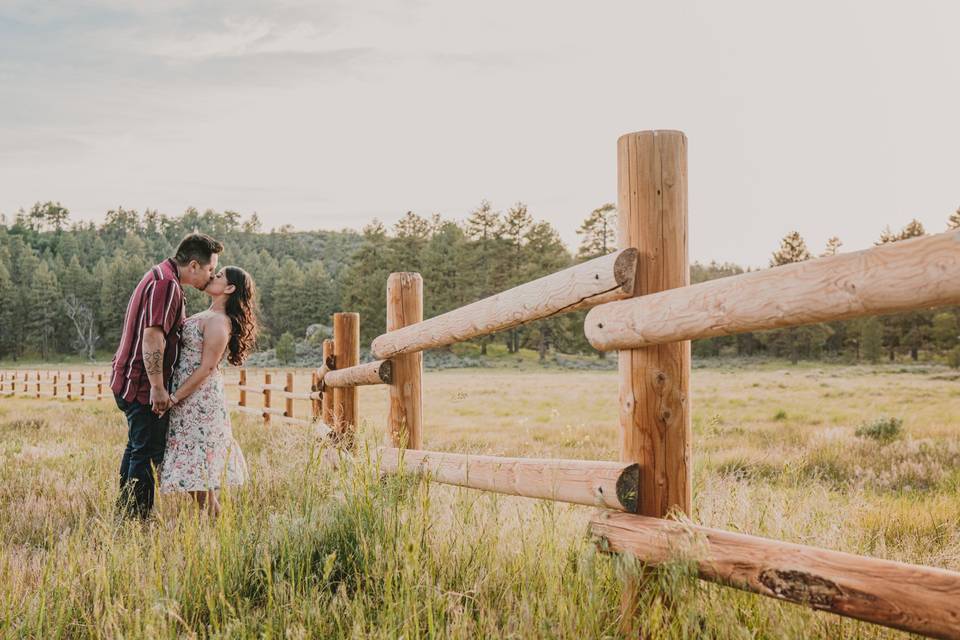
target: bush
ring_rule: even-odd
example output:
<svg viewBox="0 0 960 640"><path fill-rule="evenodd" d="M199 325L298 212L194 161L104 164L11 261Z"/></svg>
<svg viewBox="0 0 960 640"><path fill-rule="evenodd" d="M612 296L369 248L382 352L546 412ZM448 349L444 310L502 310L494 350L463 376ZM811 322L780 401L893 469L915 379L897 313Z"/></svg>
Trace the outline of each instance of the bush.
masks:
<svg viewBox="0 0 960 640"><path fill-rule="evenodd" d="M782 421L787 419L788 415L786 411L780 408L773 417L773 421Z"/></svg>
<svg viewBox="0 0 960 640"><path fill-rule="evenodd" d="M891 441L901 436L903 420L895 417L888 417L886 418L879 418L869 423L864 423L857 429L855 433L858 437L869 438L874 440L886 442Z"/></svg>
<svg viewBox="0 0 960 640"><path fill-rule="evenodd" d="M284 365L289 364L296 356L296 346L294 338L292 334L288 332L282 335L278 341L275 348L277 360Z"/></svg>
<svg viewBox="0 0 960 640"><path fill-rule="evenodd" d="M951 367L956 369L960 368L960 346L955 347L947 353L947 364Z"/></svg>

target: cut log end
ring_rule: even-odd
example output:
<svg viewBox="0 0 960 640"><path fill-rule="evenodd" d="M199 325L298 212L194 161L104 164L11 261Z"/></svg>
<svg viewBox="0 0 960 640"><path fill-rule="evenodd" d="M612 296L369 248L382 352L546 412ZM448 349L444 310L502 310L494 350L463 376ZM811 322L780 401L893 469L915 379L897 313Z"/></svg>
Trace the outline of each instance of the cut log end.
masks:
<svg viewBox="0 0 960 640"><path fill-rule="evenodd" d="M617 257L614 266L614 277L623 292L628 295L633 295L635 288L637 276L638 258L637 248L631 247L621 251Z"/></svg>
<svg viewBox="0 0 960 640"><path fill-rule="evenodd" d="M379 369L379 374L382 381L386 384L393 384L393 368L392 364L390 360L385 360L381 365Z"/></svg>
<svg viewBox="0 0 960 640"><path fill-rule="evenodd" d="M639 513L640 503L640 493L639 489L640 477L640 464L634 463L624 468L622 472L617 479L616 484L616 489L617 497L626 512L631 513Z"/></svg>

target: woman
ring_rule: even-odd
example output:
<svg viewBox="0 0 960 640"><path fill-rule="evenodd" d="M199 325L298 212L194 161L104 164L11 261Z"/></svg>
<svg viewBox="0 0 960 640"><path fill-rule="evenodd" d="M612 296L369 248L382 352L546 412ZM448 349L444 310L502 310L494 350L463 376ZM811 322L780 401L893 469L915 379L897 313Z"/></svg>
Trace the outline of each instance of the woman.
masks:
<svg viewBox="0 0 960 640"><path fill-rule="evenodd" d="M161 492L189 492L202 510L216 518L220 510L217 493L222 484L239 486L246 478L246 465L239 447L233 438L229 412L226 405L221 367L224 356L232 365L241 365L254 345L257 331L255 312L255 285L250 275L238 267L228 266L221 270L203 291L213 299L209 309L189 317L183 325L180 356L173 373L169 430L160 481Z"/></svg>

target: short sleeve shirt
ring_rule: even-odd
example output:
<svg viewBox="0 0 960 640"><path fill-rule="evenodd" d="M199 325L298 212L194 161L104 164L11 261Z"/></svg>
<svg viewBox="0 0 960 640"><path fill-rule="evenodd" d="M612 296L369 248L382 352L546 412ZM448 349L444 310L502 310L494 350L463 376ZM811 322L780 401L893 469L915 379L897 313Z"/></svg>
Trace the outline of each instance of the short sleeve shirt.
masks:
<svg viewBox="0 0 960 640"><path fill-rule="evenodd" d="M148 327L162 327L166 342L163 363L163 378L165 386L169 388L173 368L179 353L180 332L185 318L184 294L179 281L179 268L171 258L154 267L144 275L129 300L124 319L122 336L113 360L111 380L111 388L116 396L128 401L135 401L145 404L149 402L150 382L145 370L142 354L143 331Z"/></svg>

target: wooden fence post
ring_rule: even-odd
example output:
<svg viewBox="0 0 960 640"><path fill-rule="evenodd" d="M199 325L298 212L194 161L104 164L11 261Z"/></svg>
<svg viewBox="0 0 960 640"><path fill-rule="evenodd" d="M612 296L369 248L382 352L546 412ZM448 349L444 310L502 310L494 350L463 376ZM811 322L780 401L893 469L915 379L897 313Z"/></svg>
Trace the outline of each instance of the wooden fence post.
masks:
<svg viewBox="0 0 960 640"><path fill-rule="evenodd" d="M50 397L56 398L58 393L59 372L53 375L52 388L52 396Z"/></svg>
<svg viewBox="0 0 960 640"><path fill-rule="evenodd" d="M422 449L422 352L417 352L391 357L393 378L390 388L390 403L388 421L392 446L413 449ZM423 281L420 273L408 272L390 274L387 284L387 311L386 328L388 332L423 321Z"/></svg>
<svg viewBox="0 0 960 640"><path fill-rule="evenodd" d="M239 392L239 396L238 405L242 407L246 407L246 398L247 400L246 390L242 387L245 387L247 383L246 369L240 369L239 376L239 381L238 386L240 387Z"/></svg>
<svg viewBox="0 0 960 640"><path fill-rule="evenodd" d="M97 377L97 399L102 401L103 397L103 374L98 372Z"/></svg>
<svg viewBox="0 0 960 640"><path fill-rule="evenodd" d="M80 389L79 400L83 401L85 399L86 389L86 374L81 372L80 377Z"/></svg>
<svg viewBox="0 0 960 640"><path fill-rule="evenodd" d="M284 417L294 418L294 399L288 395L285 397L285 406ZM285 387L284 390L287 394L292 394L294 390L294 374L289 371L286 375Z"/></svg>
<svg viewBox="0 0 960 640"><path fill-rule="evenodd" d="M272 382L272 374L268 372L264 372L264 377L263 404L263 408L267 409L271 408L271 391L268 387ZM271 423L271 413L265 410L263 413L263 420L265 427Z"/></svg>
<svg viewBox="0 0 960 640"><path fill-rule="evenodd" d="M72 372L67 372L66 396L67 401L72 400Z"/></svg>
<svg viewBox="0 0 960 640"><path fill-rule="evenodd" d="M341 369L359 364L360 320L358 313L335 313L333 317L334 335L334 353L336 368ZM337 440L347 447L352 447L357 423L357 387L334 388L333 398L334 408L334 422L333 426Z"/></svg>
<svg viewBox="0 0 960 640"><path fill-rule="evenodd" d="M675 508L690 514L692 501L691 426L689 387L691 360L690 341L619 351L620 461L640 464L639 514L662 518ZM638 251L637 280L633 296L641 296L689 284L687 237L687 139L680 131L642 131L621 136L618 141L619 248L635 247ZM636 584L627 584L622 603L624 629L630 629L636 606Z"/></svg>
<svg viewBox="0 0 960 640"><path fill-rule="evenodd" d="M321 421L330 427L334 427L334 389L329 388L324 391L321 403ZM322 353L325 364L331 369L336 369L336 361L334 353L334 340L330 339L325 339L322 344Z"/></svg>

